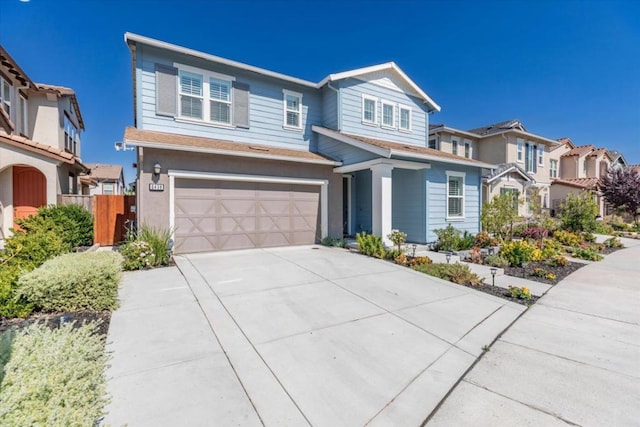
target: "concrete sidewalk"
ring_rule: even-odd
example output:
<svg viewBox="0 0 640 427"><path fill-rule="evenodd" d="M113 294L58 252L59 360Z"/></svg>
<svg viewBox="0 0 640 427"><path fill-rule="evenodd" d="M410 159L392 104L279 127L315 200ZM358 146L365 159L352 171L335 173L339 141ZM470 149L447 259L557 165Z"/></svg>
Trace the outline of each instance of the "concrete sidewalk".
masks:
<svg viewBox="0 0 640 427"><path fill-rule="evenodd" d="M636 426L640 419L640 264L640 240L622 239L627 248L609 255L602 261L585 266L556 285L513 325L492 347L463 379L428 422L429 426L504 426L527 425Z"/></svg>
<svg viewBox="0 0 640 427"><path fill-rule="evenodd" d="M126 274L121 294L122 307L113 314L108 339L108 350L114 353L108 387L113 399L105 423L135 426L283 425L348 426L420 425L492 340L526 309L522 306L383 261L342 250L315 246L244 251L175 257L179 268L172 267Z"/></svg>

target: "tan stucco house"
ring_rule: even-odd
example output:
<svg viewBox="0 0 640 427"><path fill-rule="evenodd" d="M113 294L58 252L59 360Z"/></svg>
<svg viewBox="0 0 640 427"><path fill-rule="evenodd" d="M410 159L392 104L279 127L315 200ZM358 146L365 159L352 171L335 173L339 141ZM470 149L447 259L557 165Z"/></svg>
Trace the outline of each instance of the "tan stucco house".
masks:
<svg viewBox="0 0 640 427"><path fill-rule="evenodd" d="M495 165L493 169L485 171L483 178L482 201L487 202L497 195L507 192L514 192L525 202L518 207L520 216L529 214L532 200L535 195L540 198L539 203L544 210L549 208L550 191L551 181L559 166L551 161L550 152L560 145L557 141L529 132L518 119L511 120L464 131L444 125L431 125L429 132L429 147Z"/></svg>
<svg viewBox="0 0 640 427"><path fill-rule="evenodd" d="M610 214L605 200L599 194L597 189L600 178L608 174L614 158L608 150L590 145L577 146L568 138L562 138L558 140L560 144L551 154L552 161L559 165L559 174L553 178L551 189L552 208L554 211L560 208L563 202L569 194L577 194L584 191L588 191L592 193L599 207L599 216Z"/></svg>
<svg viewBox="0 0 640 427"><path fill-rule="evenodd" d="M78 188L78 175L87 170L80 160L80 133L85 128L74 90L63 87L34 83L2 46L0 46L0 239L9 235L16 219L33 214L40 206L57 203L58 194L77 194L82 190Z"/></svg>
<svg viewBox="0 0 640 427"><path fill-rule="evenodd" d="M89 195L122 195L125 191L123 168L121 165L115 165L95 163L85 163L90 172L80 177L81 182L85 184L83 191Z"/></svg>

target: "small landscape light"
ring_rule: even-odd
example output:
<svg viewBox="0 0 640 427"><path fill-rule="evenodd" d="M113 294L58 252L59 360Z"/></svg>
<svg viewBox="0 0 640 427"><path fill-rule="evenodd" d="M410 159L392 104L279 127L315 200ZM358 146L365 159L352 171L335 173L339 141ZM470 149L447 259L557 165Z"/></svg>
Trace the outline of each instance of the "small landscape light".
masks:
<svg viewBox="0 0 640 427"><path fill-rule="evenodd" d="M412 257L415 258L415 256L417 248L417 244L412 244Z"/></svg>
<svg viewBox="0 0 640 427"><path fill-rule="evenodd" d="M489 255L493 255L494 253L494 249L495 248L492 247L488 248L488 253Z"/></svg>
<svg viewBox="0 0 640 427"><path fill-rule="evenodd" d="M446 255L446 259L448 265L450 262L451 256L451 252L447 252Z"/></svg>
<svg viewBox="0 0 640 427"><path fill-rule="evenodd" d="M495 277L497 272L497 268L496 267L492 267L491 266L490 271L492 275L492 286L495 286Z"/></svg>

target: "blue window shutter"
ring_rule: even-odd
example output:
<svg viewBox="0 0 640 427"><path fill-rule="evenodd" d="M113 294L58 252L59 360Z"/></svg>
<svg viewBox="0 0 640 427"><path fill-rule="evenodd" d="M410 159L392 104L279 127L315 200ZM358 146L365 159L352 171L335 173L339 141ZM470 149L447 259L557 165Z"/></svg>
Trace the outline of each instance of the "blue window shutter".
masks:
<svg viewBox="0 0 640 427"><path fill-rule="evenodd" d="M232 83L233 89L233 123L236 127L248 129L250 127L249 112L249 85L235 81Z"/></svg>
<svg viewBox="0 0 640 427"><path fill-rule="evenodd" d="M533 146L533 173L536 173L537 171L537 163L538 165L537 157L538 155L537 146Z"/></svg>
<svg viewBox="0 0 640 427"><path fill-rule="evenodd" d="M528 173L530 170L529 165L530 167L529 159L530 155L529 148L529 143L525 144L525 168Z"/></svg>
<svg viewBox="0 0 640 427"><path fill-rule="evenodd" d="M155 64L156 84L156 114L173 117L177 116L177 83L178 69L173 67L168 66L161 64Z"/></svg>

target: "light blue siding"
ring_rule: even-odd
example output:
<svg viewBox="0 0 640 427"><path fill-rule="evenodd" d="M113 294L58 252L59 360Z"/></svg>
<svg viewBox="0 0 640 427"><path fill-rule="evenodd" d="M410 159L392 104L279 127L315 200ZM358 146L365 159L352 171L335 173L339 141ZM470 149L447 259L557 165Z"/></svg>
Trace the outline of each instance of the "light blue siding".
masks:
<svg viewBox="0 0 640 427"><path fill-rule="evenodd" d="M433 162L431 169L425 170L425 176L427 188L427 241L434 241L438 238L433 232L434 229L444 228L449 224L462 231L466 230L472 233L479 233L480 195L480 184L481 180L480 176L481 170L478 168L466 167ZM464 210L465 216L463 220L447 221L446 216L446 201L447 197L446 190L446 171L450 171L465 172L465 187Z"/></svg>
<svg viewBox="0 0 640 427"><path fill-rule="evenodd" d="M400 230L407 233L407 242L426 243L426 199L424 173L422 170L419 171L395 168L392 173L392 228Z"/></svg>
<svg viewBox="0 0 640 427"><path fill-rule="evenodd" d="M347 165L373 159L379 157L371 152L357 148L322 135L317 135L317 151L322 154L336 160L343 162L343 165Z"/></svg>
<svg viewBox="0 0 640 427"><path fill-rule="evenodd" d="M371 174L371 170L364 170L355 173L353 185L355 189L355 207L355 217L354 232L358 232L365 231L371 234L372 226L372 197Z"/></svg>
<svg viewBox="0 0 640 427"><path fill-rule="evenodd" d="M425 104L419 99L408 94L372 83L352 78L339 82L340 91L342 122L342 132L380 139L422 146L426 146L428 130L428 115ZM382 107L381 100L389 101L394 104L401 104L411 107L412 113L411 133L402 132L397 129L399 120L399 110L396 105L395 113L396 117L396 130L386 129L380 126L382 113ZM378 98L377 109L378 126L362 124L362 94Z"/></svg>
<svg viewBox="0 0 640 427"><path fill-rule="evenodd" d="M138 117L138 127L142 129L235 141L239 142L270 145L280 147L307 150L313 145L315 137L311 129L311 125L322 125L322 96L320 90L296 85L242 70L144 46L140 46L137 52L137 71L140 76L138 91L139 112ZM231 128L184 122L169 117L157 116L155 104L156 100L155 63L173 66L174 62L235 77L239 81L250 85L250 129ZM301 131L283 129L283 89L302 93L302 119L303 127Z"/></svg>
<svg viewBox="0 0 640 427"><path fill-rule="evenodd" d="M339 130L338 109L338 99L337 90L330 89L326 84L322 91L322 118L323 126L335 130Z"/></svg>

